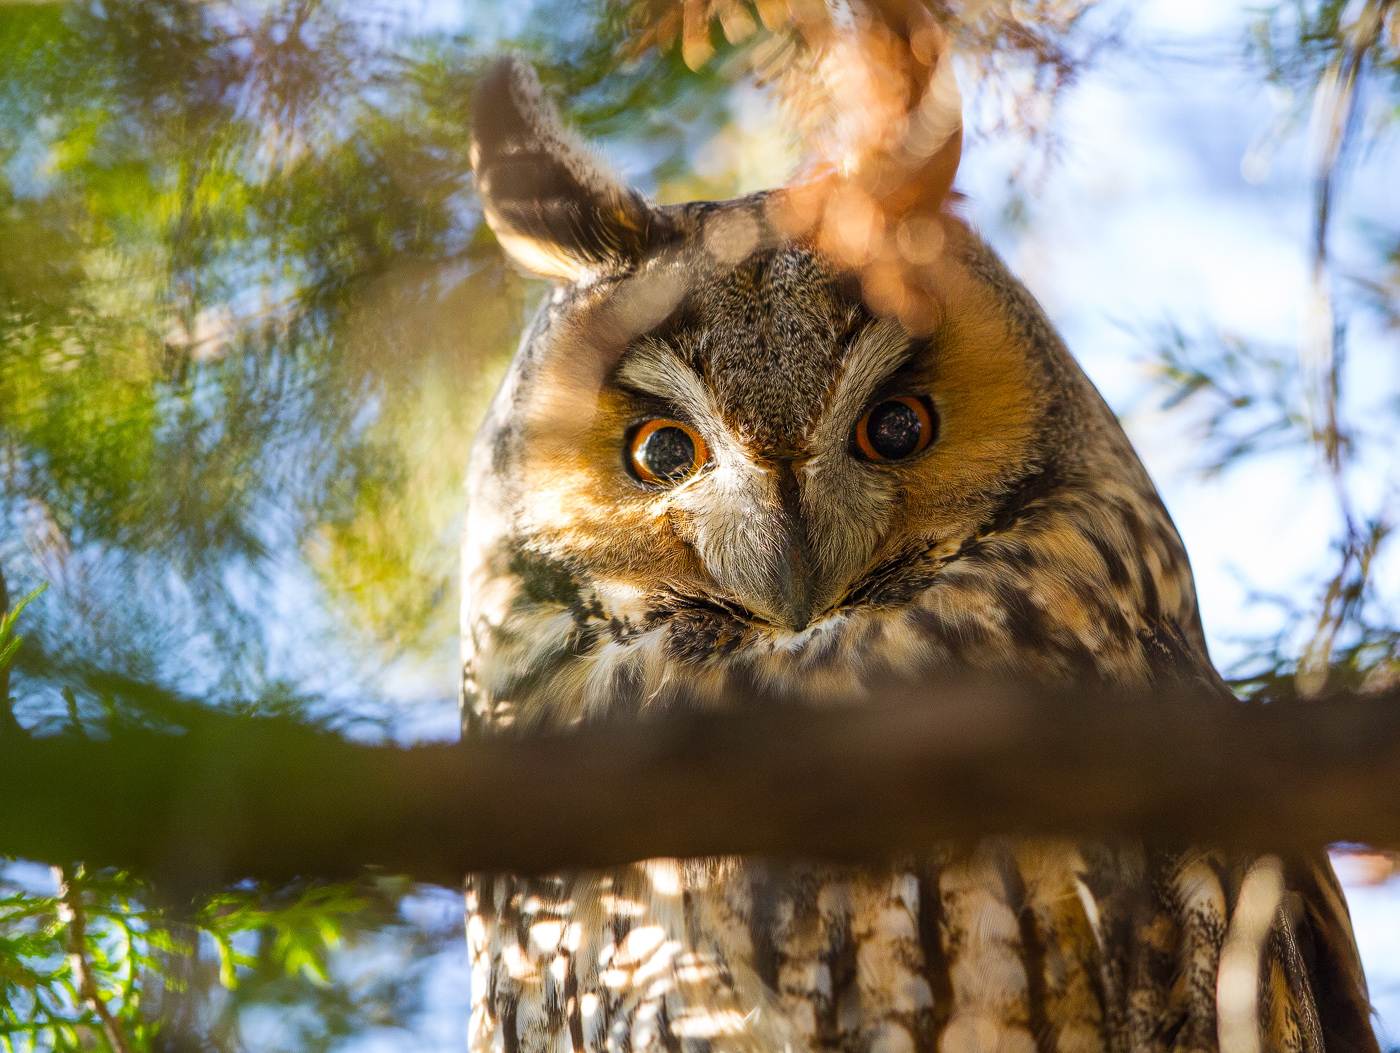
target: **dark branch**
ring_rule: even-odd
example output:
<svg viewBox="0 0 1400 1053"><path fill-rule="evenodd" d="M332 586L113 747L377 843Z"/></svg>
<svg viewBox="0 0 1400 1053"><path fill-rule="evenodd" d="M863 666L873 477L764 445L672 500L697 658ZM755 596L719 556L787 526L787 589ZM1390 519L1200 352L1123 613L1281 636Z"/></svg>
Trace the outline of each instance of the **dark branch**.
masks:
<svg viewBox="0 0 1400 1053"><path fill-rule="evenodd" d="M124 867L192 892L242 879L346 878L369 866L450 885L470 870L542 870L611 864L660 855L761 854L858 858L994 833L1141 837L1165 843L1196 841L1289 852L1346 840L1400 848L1400 692L1262 706L1187 699L1036 696L979 688L844 710L773 710L584 729L576 734L403 748L365 746L272 720L214 716L175 736L125 730L106 740L0 738L0 853L52 862Z"/></svg>

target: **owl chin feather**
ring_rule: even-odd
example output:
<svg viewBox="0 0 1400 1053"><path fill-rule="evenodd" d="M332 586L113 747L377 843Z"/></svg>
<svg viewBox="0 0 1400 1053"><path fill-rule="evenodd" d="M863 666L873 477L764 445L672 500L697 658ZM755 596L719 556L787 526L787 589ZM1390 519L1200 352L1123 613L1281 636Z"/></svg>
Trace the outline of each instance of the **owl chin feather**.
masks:
<svg viewBox="0 0 1400 1053"><path fill-rule="evenodd" d="M861 705L895 682L928 682L976 672L1064 685L1214 685L1224 706L1234 702L1208 661L1186 550L1124 433L1029 294L967 225L941 209L952 147L929 153L937 196L921 218L920 312L887 309L891 290L857 274L816 229L795 237L784 219L803 192L657 208L609 175L557 122L527 65L506 59L485 77L478 96L473 162L488 222L515 263L559 282L531 323L473 447L464 563L464 721L468 734L776 700ZM551 1053L561 1050L974 1051L1212 1050L1244 1033L1271 1050L1376 1049L1346 912L1325 857L1284 863L1197 849L990 839L865 868L741 859L675 860L552 877L473 876L469 882L474 1050ZM682 429L707 460L664 484L629 469L628 437L657 420ZM859 429L889 401L923 409L937 436L885 460Z"/></svg>

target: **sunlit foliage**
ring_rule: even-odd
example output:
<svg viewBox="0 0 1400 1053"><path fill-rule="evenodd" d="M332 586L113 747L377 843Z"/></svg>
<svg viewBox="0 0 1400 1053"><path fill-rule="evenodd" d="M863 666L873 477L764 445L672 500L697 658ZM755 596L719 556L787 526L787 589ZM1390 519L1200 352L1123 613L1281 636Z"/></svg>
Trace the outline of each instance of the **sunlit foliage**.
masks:
<svg viewBox="0 0 1400 1053"><path fill-rule="evenodd" d="M249 1028L258 1029L258 1013L275 1012L279 1026L262 1030L256 1049L321 1050L371 1029L402 1027L420 1010L421 973L460 931L457 926L425 925L420 915L409 921L398 907L409 887L387 882L344 887L239 888L187 908L150 906L150 891L121 872L84 873L79 866L49 874L41 867L12 865L0 873L0 1049L26 1050L248 1049ZM373 962L372 973L356 961L363 956Z"/></svg>

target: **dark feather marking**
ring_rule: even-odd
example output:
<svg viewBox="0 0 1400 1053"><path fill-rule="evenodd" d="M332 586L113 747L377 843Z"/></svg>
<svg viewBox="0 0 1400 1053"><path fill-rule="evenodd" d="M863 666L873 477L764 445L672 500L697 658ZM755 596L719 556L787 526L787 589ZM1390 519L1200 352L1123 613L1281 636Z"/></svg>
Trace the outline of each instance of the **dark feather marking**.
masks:
<svg viewBox="0 0 1400 1053"><path fill-rule="evenodd" d="M661 999L658 1006L657 1027L662 1044L669 1053L680 1053L682 1046L681 1040L674 1032L672 1028L669 1014L665 1000Z"/></svg>
<svg viewBox="0 0 1400 1053"><path fill-rule="evenodd" d="M1112 543L1096 530L1087 529L1082 533L1098 552L1105 565L1109 581L1116 586L1125 587L1132 585L1132 580L1122 556Z"/></svg>
<svg viewBox="0 0 1400 1053"><path fill-rule="evenodd" d="M568 1025L572 1050L576 1053L585 1053L585 1040L582 1019L581 1001L578 990L577 963L574 955L570 954L567 960L568 964L564 989L564 1001L568 1016Z"/></svg>
<svg viewBox="0 0 1400 1053"><path fill-rule="evenodd" d="M609 919L612 932L613 942L620 947L625 941L632 927L632 919L622 914L615 914Z"/></svg>
<svg viewBox="0 0 1400 1053"><path fill-rule="evenodd" d="M568 981L572 974L572 962L566 957L567 969L564 985L558 984L552 974L547 971L544 979L545 995L545 1011L548 1028L551 1035L558 1034L568 1028L569 1022L566 1014Z"/></svg>
<svg viewBox="0 0 1400 1053"><path fill-rule="evenodd" d="M621 712L634 712L639 708L643 699L645 680L642 669L632 661L626 661L619 664L614 668L610 678L609 697Z"/></svg>
<svg viewBox="0 0 1400 1053"><path fill-rule="evenodd" d="M509 565L509 572L517 577L522 586L522 598L535 605L555 604L573 609L582 607L581 584L566 564L520 546L512 555Z"/></svg>
<svg viewBox="0 0 1400 1053"><path fill-rule="evenodd" d="M500 1025L503 1041L504 1053L519 1053L519 1037L517 1027L517 1000L514 995L506 996L498 1000L493 994L492 1003L501 1005Z"/></svg>
<svg viewBox="0 0 1400 1053"><path fill-rule="evenodd" d="M645 621L648 626L661 625L666 629L666 648L668 656L680 662L693 662L734 653L749 630L749 621L740 613L724 604L701 597L670 597L648 610Z"/></svg>
<svg viewBox="0 0 1400 1053"><path fill-rule="evenodd" d="M932 994L932 1019L927 1040L927 1050L937 1050L940 1038L951 1016L954 996L949 961L943 945L943 910L939 885L942 867L936 865L925 872L919 880L919 940L923 955L923 974Z"/></svg>
<svg viewBox="0 0 1400 1053"><path fill-rule="evenodd" d="M1005 495L989 516L979 536L1001 533L1009 530L1027 516L1038 503L1062 492L1063 477L1054 462L1044 462L1031 468Z"/></svg>
<svg viewBox="0 0 1400 1053"><path fill-rule="evenodd" d="M880 564L853 586L839 604L839 609L845 610L865 607L892 608L904 605L934 584L938 573L948 560L927 558L927 549L921 553L904 553Z"/></svg>
<svg viewBox="0 0 1400 1053"><path fill-rule="evenodd" d="M1151 1048L1171 1048L1188 1022L1186 1007L1178 1007L1175 1012L1169 1012L1170 998L1179 962L1177 953L1181 940L1180 926L1174 908L1170 880L1180 861L1180 853L1159 849L1148 849L1148 878L1151 893L1139 901L1136 924L1140 926L1130 982L1129 1029L1149 1041ZM1145 930L1152 924L1168 924L1172 930L1168 950L1162 950L1150 943ZM1149 995L1157 1012L1144 1020L1140 1012L1135 1014L1131 999L1132 992Z"/></svg>
<svg viewBox="0 0 1400 1053"><path fill-rule="evenodd" d="M492 444L492 467L493 473L499 476L507 476L511 470L511 458L518 446L516 430L513 426L504 426L497 433Z"/></svg>
<svg viewBox="0 0 1400 1053"><path fill-rule="evenodd" d="M997 582L997 594L1006 629L1010 634L1014 645L1029 652L1047 646L1048 634L1038 611L1023 591L1017 586L1003 582Z"/></svg>
<svg viewBox="0 0 1400 1053"><path fill-rule="evenodd" d="M1033 570L1041 564L1041 556L1038 550L1032 547L1019 537L1001 538L997 547L998 557L1002 564L1007 568L1025 573Z"/></svg>
<svg viewBox="0 0 1400 1053"><path fill-rule="evenodd" d="M1162 615L1160 595L1154 575L1144 566L1141 573L1142 605L1142 614L1150 620L1160 619ZM1151 535L1141 520L1131 509L1123 509L1123 520L1133 536L1139 552L1146 552L1153 548Z"/></svg>
<svg viewBox="0 0 1400 1053"><path fill-rule="evenodd" d="M1133 636L1133 631L1128 621L1116 603L1099 603L1097 608L1110 638L1118 640L1125 640Z"/></svg>
<svg viewBox="0 0 1400 1053"><path fill-rule="evenodd" d="M983 648L992 642L992 635L983 620L973 617L964 617L951 622L941 612L917 605L907 611L905 618L918 635L943 642L960 650L964 656Z"/></svg>
<svg viewBox="0 0 1400 1053"><path fill-rule="evenodd" d="M1091 973L1098 998L1110 1053L1127 1053L1129 1030L1129 996L1135 918L1143 891L1138 882L1123 880L1133 869L1123 847L1089 844L1080 847L1086 866L1080 877L1099 909L1099 935L1103 943L1098 968Z"/></svg>
<svg viewBox="0 0 1400 1053"><path fill-rule="evenodd" d="M856 976L856 950L850 929L849 918L842 918L842 924L832 927L829 944L819 960L827 968L831 987L831 998L819 1008L816 1024L817 1037L822 1046L829 1048L839 1047L841 1038L840 1010L843 998L851 988Z"/></svg>
<svg viewBox="0 0 1400 1053"><path fill-rule="evenodd" d="M1005 902L1017 919L1020 943L1019 957L1025 973L1027 985L1027 1025L1035 1041L1038 1053L1054 1053L1053 1033L1046 1007L1045 967L1046 949L1033 912L1027 902L1027 889L1011 845L998 841L997 868L1001 877Z"/></svg>
<svg viewBox="0 0 1400 1053"><path fill-rule="evenodd" d="M1077 680L1097 680L1102 675L1094 655L1076 635L1069 632L1047 612L1039 609L1018 585L998 581L996 591L1005 626L1013 645L1029 654L1041 653L1055 656L1062 662L1065 673Z"/></svg>
<svg viewBox="0 0 1400 1053"><path fill-rule="evenodd" d="M1293 1004L1288 1007L1290 1019L1302 1035L1304 1053L1325 1053L1325 1044L1308 980L1308 974L1293 931L1293 919L1285 908L1276 921L1269 938L1268 961L1282 964L1289 992L1293 995ZM1297 894L1285 893L1285 903L1288 896ZM1273 992L1266 986L1271 997Z"/></svg>
<svg viewBox="0 0 1400 1053"><path fill-rule="evenodd" d="M781 956L775 940L778 899L783 884L776 879L767 867L754 862L749 869L750 912L747 920L753 952L753 967L770 992L777 990Z"/></svg>
<svg viewBox="0 0 1400 1053"><path fill-rule="evenodd" d="M1173 621L1157 618L1139 630L1138 637L1149 666L1153 683L1159 686L1182 684L1215 688L1222 700L1236 701L1215 672L1200 659Z"/></svg>

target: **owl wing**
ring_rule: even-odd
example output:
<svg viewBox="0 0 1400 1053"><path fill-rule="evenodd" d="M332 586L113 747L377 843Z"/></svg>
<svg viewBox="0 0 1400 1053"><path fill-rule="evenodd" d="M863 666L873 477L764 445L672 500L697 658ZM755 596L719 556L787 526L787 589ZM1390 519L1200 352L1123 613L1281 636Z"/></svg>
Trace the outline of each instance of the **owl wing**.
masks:
<svg viewBox="0 0 1400 1053"><path fill-rule="evenodd" d="M1348 910L1342 890L1325 851L1287 861L1285 872L1291 909L1289 914L1297 940L1295 967L1305 975L1328 1053L1378 1053L1379 1048L1371 1023L1372 1008Z"/></svg>
<svg viewBox="0 0 1400 1053"><path fill-rule="evenodd" d="M1285 969L1299 1006L1313 1006L1319 1048L1331 1053L1379 1053L1379 1046L1371 1025L1372 1008L1345 896L1325 849L1285 861L1286 900L1278 921L1286 933L1281 943ZM1178 686L1212 693L1236 705L1239 701L1204 655L1203 649L1191 646L1182 630L1172 623L1151 623L1143 639L1158 687Z"/></svg>

